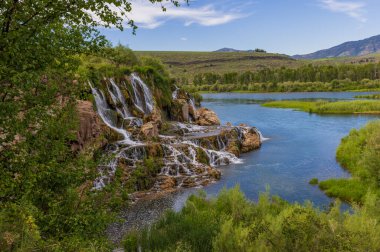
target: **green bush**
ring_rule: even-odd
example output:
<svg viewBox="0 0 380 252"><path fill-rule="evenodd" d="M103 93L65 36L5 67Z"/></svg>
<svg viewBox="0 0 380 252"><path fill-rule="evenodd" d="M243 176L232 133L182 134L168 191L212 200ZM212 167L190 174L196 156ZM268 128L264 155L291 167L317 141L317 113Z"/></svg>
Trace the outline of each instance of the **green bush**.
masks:
<svg viewBox="0 0 380 252"><path fill-rule="evenodd" d="M207 199L204 194L190 197L185 206L180 212L169 211L163 218L148 229L127 235L124 240L124 247L126 251L135 251L138 247L145 251L179 251L175 249L186 247L186 251L310 251L310 248L314 251L376 251L380 249L380 238L378 234L380 230L378 205L380 200L374 195L368 194L362 209L356 209L353 214L341 213L339 202L328 211L315 210L309 202L304 205L286 203L277 197L271 197L266 193L261 195L258 202L254 203L247 200L237 186L233 189L222 191L217 198Z"/></svg>

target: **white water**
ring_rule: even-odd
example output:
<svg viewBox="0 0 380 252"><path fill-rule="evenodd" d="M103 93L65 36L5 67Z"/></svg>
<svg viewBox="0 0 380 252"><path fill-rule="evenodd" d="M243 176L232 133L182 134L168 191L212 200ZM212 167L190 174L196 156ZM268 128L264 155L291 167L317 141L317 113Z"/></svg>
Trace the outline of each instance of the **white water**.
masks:
<svg viewBox="0 0 380 252"><path fill-rule="evenodd" d="M154 107L152 94L150 90L137 74L133 73L132 73L130 78L133 89L133 100L135 107L145 114L149 114L153 111L153 107Z"/></svg>
<svg viewBox="0 0 380 252"><path fill-rule="evenodd" d="M116 84L113 78L109 79L111 86L107 86L107 88L116 108L118 113L121 114L124 119L127 119L131 117L131 115L127 107L125 98L122 93L120 89ZM123 106L122 107L120 110L119 105Z"/></svg>
<svg viewBox="0 0 380 252"><path fill-rule="evenodd" d="M118 127L116 123L117 119L115 114L114 112L109 106L107 102L103 92L94 87L89 83L90 86L95 99L98 114L99 114L105 124L112 129L122 135L124 139L122 141L123 143L128 144L134 144L137 142L132 141L130 137L130 133L121 127Z"/></svg>
<svg viewBox="0 0 380 252"><path fill-rule="evenodd" d="M180 90L178 86L177 88L176 84L175 87L176 89L175 90L172 94L172 96L173 100L177 99L179 90Z"/></svg>
<svg viewBox="0 0 380 252"><path fill-rule="evenodd" d="M241 163L242 161L233 154L224 150L226 145L225 140L218 136L220 132L219 127L208 127L195 125L191 124L177 123L176 126L184 132L185 137L173 136L160 136L162 142L161 147L164 151L163 160L164 166L161 171L160 175L175 177L178 187L182 186L186 177L194 178L195 186L200 185L207 176L208 166L199 162L197 150L200 148L206 155L211 167L217 167L223 165ZM105 154L105 159L102 165L98 166L99 176L94 183L94 189L99 190L112 181L112 179L121 160L130 168L135 168L136 164L148 157L146 149L149 146L132 139L130 133L123 126L118 125L118 117L125 120L130 120L130 125L134 122L132 126L139 127L142 125L142 119L131 117L126 100L119 86L113 79L109 79L107 90L110 96L115 109L111 108L103 92L89 83L96 102L97 111L105 124L112 129L123 136L123 140L111 144ZM144 82L136 74L132 74L130 78L133 91L132 99L135 107L145 114L151 113L154 107L153 98L151 92ZM200 146L200 141L196 139L205 135L216 136L217 146L208 149ZM194 101L190 98L189 105L195 109ZM242 128L236 128L243 138ZM154 186L159 189L159 184ZM173 92L173 98L177 96Z"/></svg>

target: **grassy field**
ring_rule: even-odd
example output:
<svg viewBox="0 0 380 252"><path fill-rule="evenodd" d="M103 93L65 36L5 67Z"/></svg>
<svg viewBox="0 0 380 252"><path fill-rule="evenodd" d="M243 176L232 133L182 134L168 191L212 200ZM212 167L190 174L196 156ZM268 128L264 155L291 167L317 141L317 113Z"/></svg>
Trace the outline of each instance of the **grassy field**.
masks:
<svg viewBox="0 0 380 252"><path fill-rule="evenodd" d="M266 68L279 68L284 66L289 67L297 67L304 64L308 61L301 61L295 60L285 55L265 53L247 52L179 52L137 51L136 54L140 57L148 56L158 58L167 66L173 77L179 78L184 77L192 79L192 76L198 73L207 73L212 72L221 74L229 72L235 72L242 73L246 71L254 71Z"/></svg>
<svg viewBox="0 0 380 252"><path fill-rule="evenodd" d="M248 71L257 71L266 68L279 68L283 67L292 68L296 68L300 66L309 64L320 65L353 64L362 64L380 62L380 54L374 54L357 57L347 57L312 60L295 60L286 55L269 53L245 52L190 52L186 51L182 52L178 51L135 51L136 55L139 57L146 57L146 56L158 58L166 65L173 77L178 78L187 77L185 78L191 79L195 74L202 73L215 73L222 74L232 72L242 73Z"/></svg>
<svg viewBox="0 0 380 252"><path fill-rule="evenodd" d="M380 114L380 101L368 100L357 100L353 101L340 101L336 102L318 101L313 102L303 101L275 101L262 104L262 106L266 107L279 108L290 108L303 111L312 113L327 114Z"/></svg>

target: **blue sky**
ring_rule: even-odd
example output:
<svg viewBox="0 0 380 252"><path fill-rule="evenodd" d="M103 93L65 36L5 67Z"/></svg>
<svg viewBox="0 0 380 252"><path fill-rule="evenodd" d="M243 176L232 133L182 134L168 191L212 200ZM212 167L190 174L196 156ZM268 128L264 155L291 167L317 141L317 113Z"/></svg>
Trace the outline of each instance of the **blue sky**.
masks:
<svg viewBox="0 0 380 252"><path fill-rule="evenodd" d="M308 53L334 46L347 41L357 40L380 34L380 0L240 0L201 0L191 1L189 6L183 5L177 9L167 4L167 12L162 12L159 6L150 4L148 0L133 0L133 10L128 17L135 20L139 28L136 35L132 35L131 30L127 29L122 32L115 29L101 30L113 44L121 43L135 50L192 51L212 51L224 47L230 47L238 49L250 49L261 48L271 52L283 53L291 55Z"/></svg>

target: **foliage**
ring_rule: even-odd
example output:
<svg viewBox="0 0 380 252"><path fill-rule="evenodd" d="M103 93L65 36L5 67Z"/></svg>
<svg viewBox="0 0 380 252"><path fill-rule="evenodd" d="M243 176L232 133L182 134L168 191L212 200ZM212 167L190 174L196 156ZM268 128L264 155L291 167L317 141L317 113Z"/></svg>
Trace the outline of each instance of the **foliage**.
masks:
<svg viewBox="0 0 380 252"><path fill-rule="evenodd" d="M88 99L88 89L86 81L103 71L115 71L114 67L108 68L108 63L118 66L122 74L126 71L126 65L134 65L139 62L131 51L121 46L111 49L107 40L98 31L99 27L116 27L122 30L124 25L136 28L132 19L127 24L123 21L127 13L131 11L131 2L127 0L63 1L37 0L31 1L5 0L0 2L0 176L0 251L30 251L34 250L53 251L111 250L110 245L104 236L105 227L113 219L112 208L119 198L114 189L108 188L101 192L91 190L97 171L92 153L76 152L71 149L72 142L76 140L76 134L79 124L76 108L76 99ZM83 68L83 61L92 60L89 65L93 67L100 56L105 68ZM151 4L168 2L178 6L178 1L170 0L149 0Z"/></svg>
<svg viewBox="0 0 380 252"><path fill-rule="evenodd" d="M224 189L217 198L207 199L204 194L190 197L185 206L180 212L169 212L158 222L149 229L128 235L125 239L124 246L127 251L134 251L140 248L146 251L175 251L180 247L186 246L187 251L310 251L311 247L313 251L376 251L380 249L380 238L378 234L380 230L379 220L378 199L373 195L369 194L363 207L352 214L340 212L338 203L328 211L324 212L316 209L309 203L303 205L287 203L276 197L271 197L266 193L261 195L259 201L255 203L248 201L240 191L238 187L228 191Z"/></svg>

